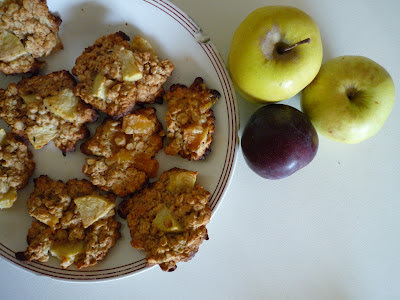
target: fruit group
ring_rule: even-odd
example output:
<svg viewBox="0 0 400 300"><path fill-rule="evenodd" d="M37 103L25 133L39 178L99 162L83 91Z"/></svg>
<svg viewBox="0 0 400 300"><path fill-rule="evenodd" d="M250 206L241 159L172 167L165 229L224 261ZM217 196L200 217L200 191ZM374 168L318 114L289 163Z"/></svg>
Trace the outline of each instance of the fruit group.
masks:
<svg viewBox="0 0 400 300"><path fill-rule="evenodd" d="M381 66L372 60L362 56L342 56L330 60L323 64L319 73L313 82L303 90L301 103L303 112L306 113L318 132L333 140L351 144L358 143L375 135L384 124L392 109L395 97L395 89L393 81L389 73Z"/></svg>
<svg viewBox="0 0 400 300"><path fill-rule="evenodd" d="M317 152L319 142L317 133L312 124L302 112L290 106L281 104L271 104L258 109L250 118L244 130L241 141L242 151L246 161L250 168L259 175L265 178L272 179L280 179L290 175L309 164L313 159Z"/></svg>
<svg viewBox="0 0 400 300"><path fill-rule="evenodd" d="M246 17L237 29L233 37L228 60L228 67L233 81L238 92L245 98L254 102L275 102L290 98L298 93L314 79L320 69L322 60L322 44L319 30L316 24L309 15L299 9L288 6L266 6L256 10Z"/></svg>

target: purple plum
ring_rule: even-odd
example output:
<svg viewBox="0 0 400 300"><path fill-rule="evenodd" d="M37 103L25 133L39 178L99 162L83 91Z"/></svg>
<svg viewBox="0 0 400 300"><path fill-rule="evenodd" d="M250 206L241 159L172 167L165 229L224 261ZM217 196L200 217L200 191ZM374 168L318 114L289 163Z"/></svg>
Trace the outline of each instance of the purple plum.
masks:
<svg viewBox="0 0 400 300"><path fill-rule="evenodd" d="M300 169L308 165L314 158L318 149L319 141L317 133L311 122L304 113L291 106L280 104L272 104L261 107L250 118L243 132L241 144L243 154L248 165L254 172L263 177L269 179L281 179L291 175Z"/></svg>

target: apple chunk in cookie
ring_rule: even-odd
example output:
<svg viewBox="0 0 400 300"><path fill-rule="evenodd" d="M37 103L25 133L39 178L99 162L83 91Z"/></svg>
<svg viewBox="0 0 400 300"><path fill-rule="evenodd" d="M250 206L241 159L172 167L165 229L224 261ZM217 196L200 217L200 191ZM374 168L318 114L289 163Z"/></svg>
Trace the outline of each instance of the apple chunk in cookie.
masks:
<svg viewBox="0 0 400 300"><path fill-rule="evenodd" d="M96 121L97 115L96 111L73 94L73 90L76 84L75 80L69 72L65 71L59 71L44 75L39 75L29 78L25 78L16 84L11 83L5 91L0 91L0 117L10 125L14 133L24 138L28 139L35 149L40 149L51 141L64 153L76 150L75 147L77 141L86 137L89 133L84 123Z"/></svg>
<svg viewBox="0 0 400 300"><path fill-rule="evenodd" d="M184 85L178 84L172 85L169 91L164 95L164 99L168 104L168 111L165 118L167 125L167 137L169 142L164 150L167 155L179 155L190 160L199 160L204 159L209 152L215 127L214 122L215 118L211 108L220 97L220 93L216 90L208 89L204 83L202 78L197 77L189 88Z"/></svg>
<svg viewBox="0 0 400 300"><path fill-rule="evenodd" d="M31 175L32 175L35 168L35 164L33 160L33 155L26 145L18 137L11 133L6 133L4 129L0 128L0 209L10 208L17 199L17 192L26 186Z"/></svg>
<svg viewBox="0 0 400 300"><path fill-rule="evenodd" d="M110 118L105 120L103 124L98 127L94 136L81 145L81 150L84 154L97 156L92 158L87 158L83 169L83 173L90 177L90 181L101 189L107 191L111 191L119 196L124 197L142 188L149 178L154 178L157 174L159 163L153 158L163 146L163 140L164 132L161 124L156 115L156 110L150 107L137 110L133 113L125 116L122 119L116 120Z"/></svg>
<svg viewBox="0 0 400 300"><path fill-rule="evenodd" d="M51 255L60 259L62 268L67 268L73 264L79 269L93 265L102 260L120 237L119 229L121 224L114 219L115 195L111 194L102 195L97 192L94 186L87 181L73 179L65 183L53 180L45 175L35 179L35 188L28 201L28 210L30 215L36 219L32 224L27 236L28 246L25 251L16 253L18 259L26 262L31 261L47 262Z"/></svg>
<svg viewBox="0 0 400 300"><path fill-rule="evenodd" d="M146 250L146 259L148 266L157 264L165 271L172 271L176 269L176 264L181 261L187 261L194 257L203 241L208 238L206 226L210 220L211 214L209 203L210 193L196 183L197 172L174 168L163 173L158 181L151 184L146 188L120 203L119 212L122 217L126 217L132 238L131 243L133 248Z"/></svg>
<svg viewBox="0 0 400 300"><path fill-rule="evenodd" d="M174 68L173 64L167 59L160 61L154 50L148 42L139 36L135 37L130 45L129 38L124 32L118 32L100 38L91 46L85 49L81 56L77 58L74 68L72 69L72 73L78 77L80 82L77 86L75 90L76 95L80 96L85 102L115 118L121 117L131 112L136 103L153 103L162 96L163 92L162 86L171 75Z"/></svg>
<svg viewBox="0 0 400 300"><path fill-rule="evenodd" d="M46 1L40 0L9 0L0 2L0 71L6 74L36 73L44 66L45 62L38 59L44 57L55 51L64 48L58 35L59 27L61 23L61 19L51 14L49 11Z"/></svg>

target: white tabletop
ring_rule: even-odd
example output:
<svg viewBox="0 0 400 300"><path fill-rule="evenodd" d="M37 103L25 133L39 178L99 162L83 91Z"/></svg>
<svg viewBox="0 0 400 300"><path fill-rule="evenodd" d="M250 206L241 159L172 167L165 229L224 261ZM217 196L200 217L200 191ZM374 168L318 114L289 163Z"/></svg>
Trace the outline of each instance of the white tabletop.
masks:
<svg viewBox="0 0 400 300"><path fill-rule="evenodd" d="M29 273L0 258L0 299L84 299L135 298L169 299L244 298L285 299L400 299L400 118L400 100L397 95L393 111L383 128L376 136L360 144L349 145L332 142L321 136L317 155L310 165L286 179L271 181L259 177L248 168L239 149L236 169L225 197L208 226L210 240L204 242L196 256L189 262L179 264L176 272L166 273L156 267L138 274L111 281L84 283L65 282ZM173 2L190 15L209 35L226 62L233 33L242 20L255 8L272 4L286 4L296 6L311 15L320 27L324 48L324 61L337 56L350 54L367 56L384 66L392 76L397 86L400 81L400 0L369 0L325 1L301 0L262 1L256 0L237 1L227 0L173 0ZM251 114L260 106L248 103L238 96L242 130ZM299 108L299 96L282 102Z"/></svg>

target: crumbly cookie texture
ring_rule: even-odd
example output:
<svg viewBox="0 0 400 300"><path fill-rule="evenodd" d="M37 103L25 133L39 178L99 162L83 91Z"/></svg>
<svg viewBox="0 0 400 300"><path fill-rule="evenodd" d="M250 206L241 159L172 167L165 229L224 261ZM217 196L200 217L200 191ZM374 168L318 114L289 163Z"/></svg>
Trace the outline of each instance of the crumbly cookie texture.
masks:
<svg viewBox="0 0 400 300"><path fill-rule="evenodd" d="M30 72L35 74L44 66L45 62L38 59L44 57L55 51L64 48L58 35L59 27L62 21L59 17L52 15L49 11L46 0L5 0L0 6L0 71L6 74L18 74Z"/></svg>
<svg viewBox="0 0 400 300"><path fill-rule="evenodd" d="M177 262L190 260L197 252L201 243L208 238L206 226L210 220L211 214L209 203L210 193L195 183L197 172L174 168L163 173L158 181L138 193L134 194L132 198L122 201L119 207L119 212L122 218L126 216L132 239L131 244L134 248L146 250L147 265L159 264L163 271L175 271Z"/></svg>
<svg viewBox="0 0 400 300"><path fill-rule="evenodd" d="M35 149L39 149L51 141L64 153L74 151L77 141L88 136L89 132L84 123L92 122L97 119L97 112L79 98L74 95L73 90L76 84L72 75L66 71L59 71L44 75L39 75L29 78L25 78L16 84L10 84L7 89L0 91L0 117L11 126L14 133L30 141Z"/></svg>
<svg viewBox="0 0 400 300"><path fill-rule="evenodd" d="M0 128L0 209L9 208L12 206L17 199L17 192L26 186L30 177L33 173L35 166L32 153L29 150L25 143L12 133L6 133L5 130Z"/></svg>
<svg viewBox="0 0 400 300"><path fill-rule="evenodd" d="M101 195L96 191L95 187L85 180L79 180L73 179L64 184L60 181L54 181L46 176L41 176L35 180L35 188L28 201L29 214L36 219L32 224L27 236L28 248L23 252L17 252L16 257L23 261L34 261L47 262L51 254L59 259L62 267L66 268L73 264L79 269L94 265L105 257L107 253L121 236L119 231L121 224L114 219L115 195L110 194ZM86 225L85 220L91 220Z"/></svg>
<svg viewBox="0 0 400 300"><path fill-rule="evenodd" d="M215 129L214 123L215 119L211 108L220 97L220 93L215 90L208 89L204 83L202 78L197 77L189 88L184 85L178 84L172 85L169 91L165 93L163 98L168 104L168 111L165 118L167 125L167 137L170 141L164 150L167 155L178 155L189 160L199 160L204 159L209 152L212 141L212 135Z"/></svg>
<svg viewBox="0 0 400 300"><path fill-rule="evenodd" d="M148 42L139 36L135 37L130 45L128 42L129 38L124 32L119 32L98 38L92 46L88 47L76 61L72 73L78 77L80 81L75 90L76 95L81 97L85 102L115 118L121 117L131 112L136 103L152 103L161 98L164 91L162 86L171 75L174 68L173 64L168 60L164 60L160 61L154 50Z"/></svg>
<svg viewBox="0 0 400 300"><path fill-rule="evenodd" d="M142 188L149 178L154 178L157 174L159 163L153 158L156 154L163 146L163 140L164 132L161 124L156 115L156 110L151 107L138 110L118 120L110 119L106 119L102 125L98 127L94 136L81 145L81 150L84 154L98 156L94 158L87 158L83 169L83 173L90 177L90 181L95 185L104 190L113 192L119 196L124 197Z"/></svg>

